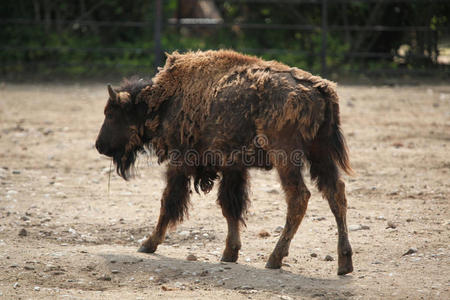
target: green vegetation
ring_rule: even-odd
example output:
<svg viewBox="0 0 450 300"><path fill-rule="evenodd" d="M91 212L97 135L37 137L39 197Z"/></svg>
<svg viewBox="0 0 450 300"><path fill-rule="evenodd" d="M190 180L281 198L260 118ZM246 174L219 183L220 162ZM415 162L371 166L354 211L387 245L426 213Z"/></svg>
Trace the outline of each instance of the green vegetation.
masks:
<svg viewBox="0 0 450 300"><path fill-rule="evenodd" d="M154 1L146 0L123 1L117 0L81 0L75 1L53 0L17 0L0 2L0 42L0 76L6 78L18 78L32 74L46 79L59 74L68 77L86 77L123 76L136 73L150 76L154 69ZM334 3L328 0L327 65L330 73L349 73L361 70L368 71L387 70L427 70L448 69L437 64L438 43L449 38L450 12L450 3L443 1L412 0L408 1L354 1ZM293 4L285 1L265 3L238 1L214 1L223 21L223 26L202 28L169 26L166 21L177 16L177 0L163 1L164 21L162 43L163 51L230 48L269 59L275 59L317 73L321 72L321 4L308 2ZM288 28L281 29L276 25L313 25L307 30ZM368 31L361 28L377 25L389 26L387 30ZM255 24L275 26L275 28L265 27L261 29L249 28L245 24ZM400 26L409 26L411 30L403 31L388 29ZM346 25L355 26L350 30ZM400 55L399 48L405 49Z"/></svg>

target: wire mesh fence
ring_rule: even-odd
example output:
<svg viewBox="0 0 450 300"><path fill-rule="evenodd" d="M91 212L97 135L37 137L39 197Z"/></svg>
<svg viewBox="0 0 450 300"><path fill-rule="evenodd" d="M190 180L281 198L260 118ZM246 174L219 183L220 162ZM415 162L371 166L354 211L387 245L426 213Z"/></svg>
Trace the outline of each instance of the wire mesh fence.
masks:
<svg viewBox="0 0 450 300"><path fill-rule="evenodd" d="M72 19L64 19L56 13L32 18L1 18L0 23L4 37L24 36L28 41L10 39L0 45L0 57L4 61L0 68L2 77L13 77L19 74L29 73L50 75L60 73L100 76L106 73L126 75L136 72L150 74L164 62L163 52L209 49L229 48L270 59L277 59L324 75L333 74L386 74L396 76L400 74L431 74L450 75L449 62L439 45L444 44L450 37L449 19L440 19L436 11L439 7L450 12L450 1L356 0L305 0L189 1L194 10L199 2L210 2L219 13L216 17L181 14L180 9L187 2L151 0L139 20L103 19L99 16L89 19L82 16ZM431 7L428 11L412 11L410 15L430 14L423 23L409 24L395 21L383 16L392 14L406 18L408 14L397 12L411 8L411 2L416 3L416 8ZM90 12L101 9L109 1L91 2L92 7L84 10ZM133 36L132 41L127 41L127 35ZM260 18L253 18L256 10ZM52 36L50 43L45 36ZM117 6L119 2L109 3Z"/></svg>

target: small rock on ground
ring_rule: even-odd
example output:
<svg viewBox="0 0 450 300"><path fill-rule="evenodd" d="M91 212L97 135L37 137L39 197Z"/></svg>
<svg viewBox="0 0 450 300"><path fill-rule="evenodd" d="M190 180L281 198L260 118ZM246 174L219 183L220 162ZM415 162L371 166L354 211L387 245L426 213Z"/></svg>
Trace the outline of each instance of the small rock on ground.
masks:
<svg viewBox="0 0 450 300"><path fill-rule="evenodd" d="M196 261L199 259L195 256L196 255L190 254L185 258L189 261Z"/></svg>
<svg viewBox="0 0 450 300"><path fill-rule="evenodd" d="M354 231L365 230L369 230L370 228L370 227L366 225L362 225L358 224L360 225L351 225L348 227L349 231Z"/></svg>
<svg viewBox="0 0 450 300"><path fill-rule="evenodd" d="M280 226L276 227L274 231L277 233L279 233L283 231L284 227L283 226Z"/></svg>
<svg viewBox="0 0 450 300"><path fill-rule="evenodd" d="M394 222L390 221L389 222L388 220L387 225L386 229L392 228L390 229L395 229L397 226Z"/></svg>
<svg viewBox="0 0 450 300"><path fill-rule="evenodd" d="M410 255L416 253L417 253L418 250L415 248L411 248L406 252L401 256L403 256Z"/></svg>
<svg viewBox="0 0 450 300"><path fill-rule="evenodd" d="M258 234L259 237L264 238L269 237L270 235L270 233L263 229L264 230L261 230Z"/></svg>
<svg viewBox="0 0 450 300"><path fill-rule="evenodd" d="M330 255L326 255L324 259L326 261L334 261L334 258Z"/></svg>

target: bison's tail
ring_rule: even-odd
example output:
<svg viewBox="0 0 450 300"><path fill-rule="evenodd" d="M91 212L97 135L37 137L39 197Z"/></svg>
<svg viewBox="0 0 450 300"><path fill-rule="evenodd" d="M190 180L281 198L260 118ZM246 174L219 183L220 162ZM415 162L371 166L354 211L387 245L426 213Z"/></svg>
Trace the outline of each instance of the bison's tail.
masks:
<svg viewBox="0 0 450 300"><path fill-rule="evenodd" d="M318 87L325 99L326 104L325 107L324 120L312 142L308 156L311 166L310 174L312 179L317 181L318 188L321 190L335 185L339 177L339 168L347 174L352 175L353 171L350 165L348 150L340 125L339 108L338 98L334 88L325 82L324 84Z"/></svg>
<svg viewBox="0 0 450 300"><path fill-rule="evenodd" d="M330 153L333 159L339 166L343 171L349 175L351 175L354 173L352 169L350 164L347 145L341 129L338 125L334 129L330 138Z"/></svg>

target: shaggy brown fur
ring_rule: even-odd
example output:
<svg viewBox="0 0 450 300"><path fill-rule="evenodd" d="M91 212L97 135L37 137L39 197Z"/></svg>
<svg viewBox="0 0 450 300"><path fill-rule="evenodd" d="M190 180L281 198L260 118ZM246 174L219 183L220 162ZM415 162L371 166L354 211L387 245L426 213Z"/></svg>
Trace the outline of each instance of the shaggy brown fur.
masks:
<svg viewBox="0 0 450 300"><path fill-rule="evenodd" d="M345 141L340 128L338 97L333 83L296 68L292 68L274 61L267 61L230 51L209 51L169 54L165 65L151 81L136 81L126 82L116 91L110 89L110 98L105 109L106 118L99 135L96 145L100 153L113 157L119 174L126 179L138 152L148 145L154 149L160 162L168 160L167 186L162 199L161 213L158 224L150 238L142 244L141 252L153 252L163 240L167 226L182 221L188 207L190 177L194 179L194 188L209 192L220 172L222 176L218 200L228 224L228 233L226 246L222 259L226 261L236 261L240 247L239 226L248 207L247 186L247 169L253 167L269 169L276 167L287 198L288 210L285 228L267 264L268 268L280 268L283 257L288 253L289 245L305 213L310 194L303 182L300 164L293 162L292 157L301 152L302 158L310 164L310 175L327 200L336 218L339 234L339 274L346 274L352 271L351 249L346 228L346 202L344 184L339 178L339 169L351 173Z"/></svg>

